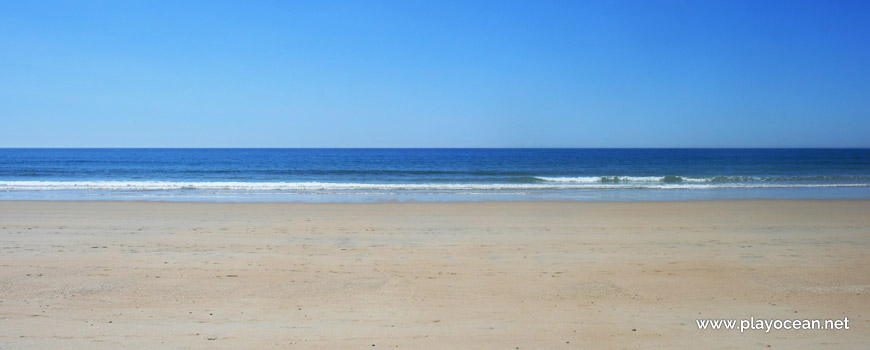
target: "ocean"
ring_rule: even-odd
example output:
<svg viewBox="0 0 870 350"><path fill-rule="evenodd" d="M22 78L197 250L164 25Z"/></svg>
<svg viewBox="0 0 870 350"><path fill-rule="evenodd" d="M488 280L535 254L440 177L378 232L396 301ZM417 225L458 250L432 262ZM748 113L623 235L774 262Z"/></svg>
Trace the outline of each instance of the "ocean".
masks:
<svg viewBox="0 0 870 350"><path fill-rule="evenodd" d="M600 201L679 200L774 198L870 199L870 149L0 149L0 200L120 200L257 202L499 201L520 200Z"/></svg>

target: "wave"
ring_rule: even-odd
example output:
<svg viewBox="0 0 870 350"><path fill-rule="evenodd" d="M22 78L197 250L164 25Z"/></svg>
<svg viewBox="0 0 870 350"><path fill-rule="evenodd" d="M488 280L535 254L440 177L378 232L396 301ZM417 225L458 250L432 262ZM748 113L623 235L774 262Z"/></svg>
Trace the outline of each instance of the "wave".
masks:
<svg viewBox="0 0 870 350"><path fill-rule="evenodd" d="M622 184L641 183L732 183L755 182L776 182L780 183L787 182L791 183L798 182L828 182L832 184L853 181L870 181L870 176L720 176L698 177L676 176L671 175L667 176L597 176L575 177L548 177L538 176L534 178L544 182L565 183L618 183Z"/></svg>
<svg viewBox="0 0 870 350"><path fill-rule="evenodd" d="M621 176L588 176L584 177L536 177L534 178L548 182L573 183L618 183L633 182L637 183L644 182L659 182L663 181L665 177L659 177L651 176L643 177Z"/></svg>
<svg viewBox="0 0 870 350"><path fill-rule="evenodd" d="M44 191L67 190L102 191L289 191L293 192L316 191L487 191L510 190L559 190L582 189L704 189L727 188L815 188L838 187L870 187L870 183L772 183L756 182L742 183L707 181L668 182L662 178L657 180L653 177L637 177L629 180L620 180L613 182L602 182L600 178L552 178L549 183L344 183L322 182L190 182L168 181L0 181L0 191Z"/></svg>
<svg viewBox="0 0 870 350"><path fill-rule="evenodd" d="M753 177L727 176L720 176L704 178L676 176L597 176L595 177L534 177L537 179L547 182L574 183L681 183L685 182L690 183L717 182L733 182L750 181L758 179Z"/></svg>

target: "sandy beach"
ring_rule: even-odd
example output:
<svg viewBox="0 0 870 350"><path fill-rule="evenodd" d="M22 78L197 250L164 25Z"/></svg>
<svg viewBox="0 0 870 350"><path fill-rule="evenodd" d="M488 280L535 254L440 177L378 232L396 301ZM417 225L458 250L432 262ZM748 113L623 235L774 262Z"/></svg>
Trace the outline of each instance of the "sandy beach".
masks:
<svg viewBox="0 0 870 350"><path fill-rule="evenodd" d="M604 203L558 202L321 204L0 201L0 349L226 348L275 349L500 349L773 348L862 349L870 342L870 201L806 200L740 200L732 201ZM696 319L850 319L849 330L698 330Z"/></svg>

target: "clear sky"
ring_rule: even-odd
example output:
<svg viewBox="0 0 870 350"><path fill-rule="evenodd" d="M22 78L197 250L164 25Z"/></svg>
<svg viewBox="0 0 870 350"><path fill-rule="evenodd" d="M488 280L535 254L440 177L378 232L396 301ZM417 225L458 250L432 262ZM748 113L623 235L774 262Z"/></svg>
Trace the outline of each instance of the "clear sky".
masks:
<svg viewBox="0 0 870 350"><path fill-rule="evenodd" d="M0 1L0 147L870 147L870 1L527 1L394 1L271 1L63 1Z"/></svg>

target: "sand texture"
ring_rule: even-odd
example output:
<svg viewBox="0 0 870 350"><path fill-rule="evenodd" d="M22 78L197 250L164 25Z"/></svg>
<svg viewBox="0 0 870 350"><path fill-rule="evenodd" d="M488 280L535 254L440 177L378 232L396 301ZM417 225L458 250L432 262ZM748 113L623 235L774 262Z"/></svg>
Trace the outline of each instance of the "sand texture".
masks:
<svg viewBox="0 0 870 350"><path fill-rule="evenodd" d="M108 349L131 348L180 349L589 349L767 349L865 349L870 347L870 201L756 201L597 203L529 202L467 203L279 204L116 202L0 202L0 349ZM776 330L770 331L698 330L696 318L767 319L850 319L850 330Z"/></svg>

